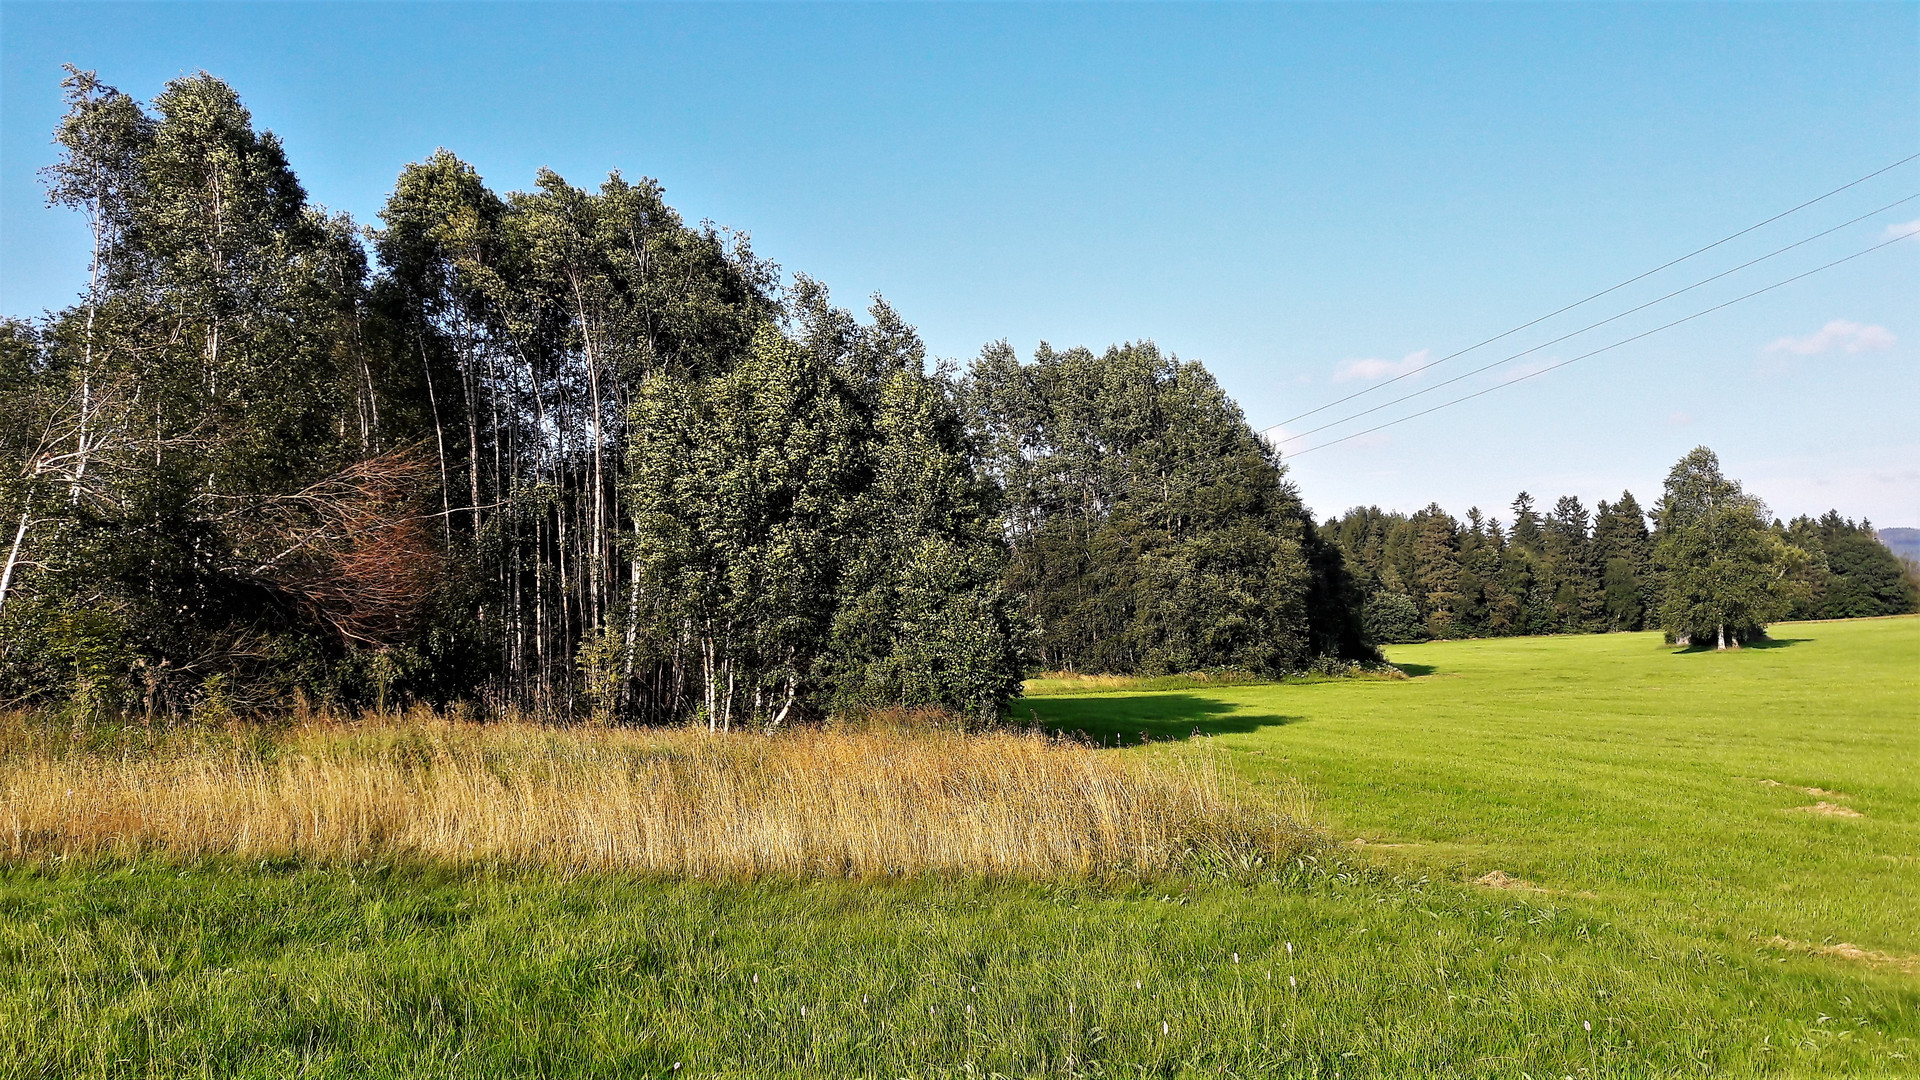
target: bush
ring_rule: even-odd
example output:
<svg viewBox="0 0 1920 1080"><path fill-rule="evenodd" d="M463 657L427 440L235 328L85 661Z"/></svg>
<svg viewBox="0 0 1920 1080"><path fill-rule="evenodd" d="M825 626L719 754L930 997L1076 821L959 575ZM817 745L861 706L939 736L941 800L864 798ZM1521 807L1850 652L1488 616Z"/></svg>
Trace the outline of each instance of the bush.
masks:
<svg viewBox="0 0 1920 1080"><path fill-rule="evenodd" d="M1415 602L1403 593L1381 590L1369 598L1363 611L1363 620L1368 638L1372 641L1382 643L1405 643L1426 640L1429 634L1421 619Z"/></svg>

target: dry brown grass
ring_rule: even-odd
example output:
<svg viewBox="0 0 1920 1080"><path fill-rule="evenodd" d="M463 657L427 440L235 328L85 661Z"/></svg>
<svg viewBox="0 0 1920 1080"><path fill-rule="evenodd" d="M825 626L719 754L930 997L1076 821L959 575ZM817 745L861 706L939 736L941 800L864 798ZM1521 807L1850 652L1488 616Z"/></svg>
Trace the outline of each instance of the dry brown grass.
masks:
<svg viewBox="0 0 1920 1080"><path fill-rule="evenodd" d="M451 864L538 865L570 871L633 871L700 876L776 874L866 877L934 872L972 872L998 876L1077 875L1170 870L1197 858L1243 862L1284 859L1314 842L1301 803L1263 808L1231 795L1208 755L1180 748L1151 755L1120 755L1027 734L813 730L774 735L712 735L703 730L609 730L453 722L424 713L381 721L314 720L279 729L122 735L75 742L27 717L0 718L0 839L11 858L242 857L348 861L415 858Z"/></svg>
<svg viewBox="0 0 1920 1080"><path fill-rule="evenodd" d="M1052 671L1034 675L1030 682L1042 684L1052 688L1057 685L1060 689L1075 689L1091 692L1100 692L1130 689L1145 681L1139 677L1123 675L1081 673L1068 671Z"/></svg>

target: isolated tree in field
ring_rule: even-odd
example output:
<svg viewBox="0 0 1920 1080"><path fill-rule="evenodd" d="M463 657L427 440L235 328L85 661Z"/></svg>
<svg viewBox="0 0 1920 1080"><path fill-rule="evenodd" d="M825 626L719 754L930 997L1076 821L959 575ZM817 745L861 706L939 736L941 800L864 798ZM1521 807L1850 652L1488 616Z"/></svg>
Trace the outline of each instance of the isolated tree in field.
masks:
<svg viewBox="0 0 1920 1080"><path fill-rule="evenodd" d="M1690 452L1670 471L1656 516L1658 532L1653 559L1662 580L1661 625L1673 639L1695 642L1711 638L1718 650L1758 637L1766 624L1786 616L1793 601L1792 575L1807 561L1806 553L1787 544L1768 526L1765 505L1723 475L1716 455L1703 445Z"/></svg>

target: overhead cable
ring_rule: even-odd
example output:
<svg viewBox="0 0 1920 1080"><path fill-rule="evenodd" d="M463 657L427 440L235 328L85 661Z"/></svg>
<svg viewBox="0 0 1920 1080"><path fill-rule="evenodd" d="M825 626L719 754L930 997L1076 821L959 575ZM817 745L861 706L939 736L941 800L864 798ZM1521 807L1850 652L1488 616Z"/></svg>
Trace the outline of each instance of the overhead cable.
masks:
<svg viewBox="0 0 1920 1080"><path fill-rule="evenodd" d="M1556 310L1385 381L1362 389L1282 421L1277 426L1285 425L1364 395L1500 340L1623 288L1816 204L1891 170L1920 158L1920 153L1915 153L1757 223Z"/></svg>
<svg viewBox="0 0 1920 1080"><path fill-rule="evenodd" d="M1522 382L1655 334L1848 262L1915 235L1910 233L1897 236L1810 270L1665 324L1543 368L1376 426L1323 442L1285 456L1292 459L1409 421Z"/></svg>
<svg viewBox="0 0 1920 1080"><path fill-rule="evenodd" d="M1920 193L1915 193L1739 265L1579 329L1426 387L1308 430L1287 436L1278 442L1292 442L1426 394L1521 358L1673 298L1794 249L1893 208L1920 198ZM1423 368L1406 374L1417 374Z"/></svg>

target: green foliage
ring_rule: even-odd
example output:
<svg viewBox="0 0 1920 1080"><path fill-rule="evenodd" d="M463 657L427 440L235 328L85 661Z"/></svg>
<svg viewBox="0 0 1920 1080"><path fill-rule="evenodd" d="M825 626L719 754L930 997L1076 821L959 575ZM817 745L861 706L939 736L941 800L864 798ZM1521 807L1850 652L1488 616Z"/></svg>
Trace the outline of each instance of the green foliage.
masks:
<svg viewBox="0 0 1920 1080"><path fill-rule="evenodd" d="M1728 611L1728 634L1735 643L1753 638L1773 618L1842 618L1920 611L1920 589L1903 582L1901 565L1864 523L1856 525L1836 513L1766 528L1763 507L1719 475L1704 447L1675 470L1689 492L1666 517L1666 501L1656 511L1659 533L1649 531L1647 514L1629 491L1612 503L1601 500L1590 518L1579 498L1562 496L1544 519L1524 491L1513 502L1511 526L1471 508L1462 524L1434 504L1411 516L1358 506L1321 528L1343 551L1375 641L1406 642L1435 638L1639 630L1671 618L1670 634L1712 641L1719 633L1716 611ZM1677 510L1691 499L1718 499L1714 509ZM1718 532L1699 525L1710 518Z"/></svg>
<svg viewBox="0 0 1920 1080"><path fill-rule="evenodd" d="M1603 500L1598 505L1592 539L1593 561L1600 569L1600 624L1610 630L1636 630L1644 628L1653 590L1651 559L1652 541L1644 513L1630 492L1623 492L1619 500L1611 505Z"/></svg>
<svg viewBox="0 0 1920 1080"><path fill-rule="evenodd" d="M1030 369L989 350L967 380L929 367L916 334L882 302L862 327L803 276L781 297L779 274L738 235L681 220L656 182L612 173L594 190L541 170L531 191L495 194L472 167L444 149L401 170L375 233L310 205L278 138L258 128L234 89L205 72L172 80L149 105L72 70L48 194L87 217L94 239L88 291L75 306L36 323L0 322L1 623L25 635L0 647L0 685L18 700L79 697L90 714L114 693L154 715L192 711L218 675L235 711L275 709L300 697L354 706L481 699L548 716L770 722L842 708L941 707L992 717L1017 690L1024 650L1036 640L1048 663L1160 672L1229 664L1268 674L1372 656L1340 549L1319 537L1275 458L1200 364L1164 358L1149 345L1041 355ZM111 611L117 644L82 675L52 635L61 611ZM1031 463L1021 456L1047 437L1058 444Z"/></svg>
<svg viewBox="0 0 1920 1080"><path fill-rule="evenodd" d="M631 618L650 655L690 656L698 704L711 723L781 723L835 706L936 706L991 716L1019 689L1018 636L998 580L1005 553L992 527L990 490L974 471L950 386L923 371L919 339L883 304L875 302L871 328L828 306L824 291L808 282L797 300L802 332L793 338L769 326L732 370L703 377L654 376L643 385L630 417L633 438L625 492L636 526L627 546L638 572Z"/></svg>
<svg viewBox="0 0 1920 1080"><path fill-rule="evenodd" d="M131 665L123 624L108 611L80 609L63 611L51 626L50 640L53 656L72 671L73 685L70 707L76 719L86 722L101 722L117 718L126 697L125 677Z"/></svg>
<svg viewBox="0 0 1920 1080"><path fill-rule="evenodd" d="M1370 639L1386 643L1401 643L1424 640L1431 635L1414 601L1403 593L1383 589L1375 592L1367 601L1364 611L1366 631Z"/></svg>
<svg viewBox="0 0 1920 1080"><path fill-rule="evenodd" d="M86 72L67 79L69 112L55 135L65 156L46 173L52 200L85 212L95 236L89 290L77 306L51 316L32 338L10 333L6 380L12 384L0 440L22 482L0 495L9 512L8 587L0 590L0 610L18 603L43 611L110 611L116 628L112 650L65 651L58 633L51 639L57 660L76 666L76 706L92 714L137 682L145 708L187 708L205 676L223 669L263 686L278 679L277 663L305 629L294 566L315 523L302 494L350 458L340 427L365 259L347 226L309 208L273 134L259 133L230 87L205 74L174 79L147 110ZM50 682L36 688L42 699L63 692Z"/></svg>
<svg viewBox="0 0 1920 1080"><path fill-rule="evenodd" d="M1272 675L1300 668L1325 651L1360 659L1368 656L1337 553L1321 541L1277 459L1201 365L1164 356L1150 343L1111 347L1105 354L1041 347L1026 365L1002 344L985 350L967 375L965 391L989 472L1004 491L1013 553L1007 581L1038 630L1038 663L1050 668L1150 675L1224 665Z"/></svg>
<svg viewBox="0 0 1920 1080"><path fill-rule="evenodd" d="M1906 576L1899 559L1877 536L1870 522L1853 523L1832 510L1817 520L1801 516L1783 527L1776 524L1775 529L1787 543L1809 553L1815 566L1824 565L1824 572L1815 573L1796 597L1791 615L1798 618L1853 618L1902 614L1920 610L1920 592Z"/></svg>
<svg viewBox="0 0 1920 1080"><path fill-rule="evenodd" d="M1783 618L1792 608L1795 580L1810 561L1806 553L1785 543L1767 524L1764 504L1743 492L1739 484L1722 476L1716 455L1700 446L1675 465L1667 480L1665 494L1655 514L1660 530L1654 546L1654 564L1662 582L1661 624L1670 639L1724 647L1757 639L1767 623Z"/></svg>

